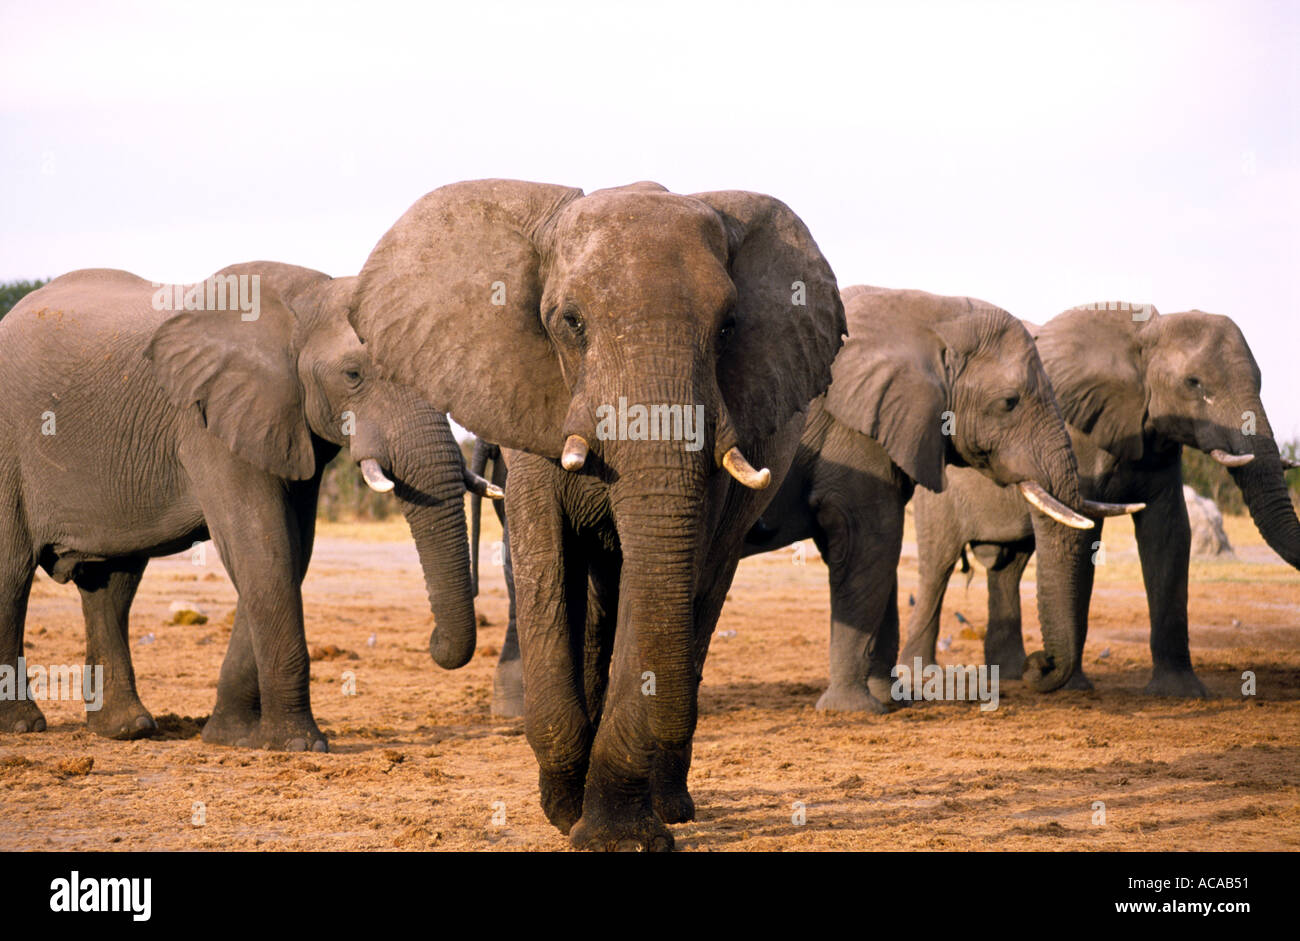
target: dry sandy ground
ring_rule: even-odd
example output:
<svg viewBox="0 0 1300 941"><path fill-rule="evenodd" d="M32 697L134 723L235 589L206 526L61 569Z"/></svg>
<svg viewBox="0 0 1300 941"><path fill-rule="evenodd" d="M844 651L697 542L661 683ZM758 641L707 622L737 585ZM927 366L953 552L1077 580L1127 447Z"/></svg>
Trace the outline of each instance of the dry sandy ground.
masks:
<svg viewBox="0 0 1300 941"><path fill-rule="evenodd" d="M679 848L702 850L924 849L1297 849L1300 839L1300 575L1272 557L1246 520L1228 521L1240 561L1195 563L1191 595L1192 659L1214 698L1190 703L1141 696L1149 671L1145 606L1128 522L1110 523L1085 662L1097 690L1040 696L1004 681L999 709L982 713L975 704L923 703L885 717L819 713L812 707L824 685L829 610L825 568L809 545L802 565L791 548L742 562L706 668L691 784L700 819L675 828ZM491 676L505 621L505 585L486 545L480 654L459 673L440 672L427 653L429 622L414 550L400 520L384 524L324 526L305 590L309 643L354 652L357 658L313 662L312 705L333 749L327 756L245 751L205 746L192 719L209 713L236 597L213 552L201 568L184 556L152 562L135 605L132 644L142 698L169 731L160 738L128 744L97 739L84 728L80 703L45 703L50 731L32 736L0 735L0 849L567 849L567 841L547 824L538 806L535 763L518 721L489 716ZM29 664L76 663L83 654L83 626L76 591L41 577L34 590L27 634ZM984 577L979 568L969 587L955 574L943 619L950 663L980 663L982 642L953 618L959 609L978 631L986 620ZM206 625L168 625L168 604L179 599L197 602L212 618ZM1038 644L1032 565L1023 588L1028 649ZM900 572L903 615L916 580L915 546L907 544ZM1241 673L1256 671L1259 695L1243 699ZM344 670L355 673L356 696L342 696ZM194 826L195 802L203 803L204 825ZM805 823L795 825L796 801L804 806Z"/></svg>

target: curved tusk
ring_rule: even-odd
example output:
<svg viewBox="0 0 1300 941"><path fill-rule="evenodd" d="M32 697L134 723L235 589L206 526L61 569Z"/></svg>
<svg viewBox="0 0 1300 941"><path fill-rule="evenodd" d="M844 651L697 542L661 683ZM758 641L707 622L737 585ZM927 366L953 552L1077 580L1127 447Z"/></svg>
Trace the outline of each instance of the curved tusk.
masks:
<svg viewBox="0 0 1300 941"><path fill-rule="evenodd" d="M392 491L395 485L384 473L377 461L371 457L360 461L362 475L367 485L374 491L384 493Z"/></svg>
<svg viewBox="0 0 1300 941"><path fill-rule="evenodd" d="M1253 461L1255 456L1253 454L1241 455L1234 455L1219 449L1214 449L1210 453L1213 458L1219 463L1231 468L1241 467Z"/></svg>
<svg viewBox="0 0 1300 941"><path fill-rule="evenodd" d="M1053 497L1040 485L1035 482L1026 480L1017 484L1019 491L1026 501L1056 521L1072 528L1084 530L1094 528L1095 523L1061 503Z"/></svg>
<svg viewBox="0 0 1300 941"><path fill-rule="evenodd" d="M722 461L723 466L733 478L747 487L757 490L765 489L770 483L771 479L770 469L765 468L757 471L752 467L738 447L732 447L725 454Z"/></svg>
<svg viewBox="0 0 1300 941"><path fill-rule="evenodd" d="M503 489L470 470L466 469L464 473L465 486L467 490L481 497L487 497L494 500L502 500L505 495Z"/></svg>
<svg viewBox="0 0 1300 941"><path fill-rule="evenodd" d="M579 435L574 434L567 437L561 456L561 464L567 471L578 471L584 466L589 450L587 441Z"/></svg>
<svg viewBox="0 0 1300 941"><path fill-rule="evenodd" d="M1146 503L1111 503L1088 500L1083 500L1083 510L1088 513L1099 516L1115 516L1136 513L1146 508Z"/></svg>

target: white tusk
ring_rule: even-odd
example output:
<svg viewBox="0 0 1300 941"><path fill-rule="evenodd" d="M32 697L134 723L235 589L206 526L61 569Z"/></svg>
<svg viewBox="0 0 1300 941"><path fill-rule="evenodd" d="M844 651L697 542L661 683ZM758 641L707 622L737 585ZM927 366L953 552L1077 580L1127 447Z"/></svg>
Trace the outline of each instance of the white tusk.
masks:
<svg viewBox="0 0 1300 941"><path fill-rule="evenodd" d="M1290 458L1284 457L1280 458L1284 471L1293 469L1300 468L1300 463Z"/></svg>
<svg viewBox="0 0 1300 941"><path fill-rule="evenodd" d="M466 489L475 494L497 500L503 499L505 495L503 489L466 468L464 475Z"/></svg>
<svg viewBox="0 0 1300 941"><path fill-rule="evenodd" d="M1242 455L1233 455L1219 449L1214 449L1210 453L1213 458L1219 463L1231 468L1242 467L1254 460L1254 454Z"/></svg>
<svg viewBox="0 0 1300 941"><path fill-rule="evenodd" d="M1086 512L1099 516L1115 516L1136 513L1146 508L1146 503L1111 503L1088 500L1083 500L1083 508Z"/></svg>
<svg viewBox="0 0 1300 941"><path fill-rule="evenodd" d="M584 466L588 453L589 447L586 441L580 436L575 434L569 436L566 440L561 457L561 464L568 471L578 471Z"/></svg>
<svg viewBox="0 0 1300 941"><path fill-rule="evenodd" d="M770 483L771 479L770 469L765 468L757 471L752 467L738 447L732 447L725 454L722 461L723 466L733 478L747 487L757 490L765 489Z"/></svg>
<svg viewBox="0 0 1300 941"><path fill-rule="evenodd" d="M1035 482L1026 480L1017 484L1021 494L1031 505L1058 522L1070 527L1083 530L1094 528L1095 523L1061 503L1053 497L1040 485Z"/></svg>
<svg viewBox="0 0 1300 941"><path fill-rule="evenodd" d="M384 473L377 461L372 458L368 458L361 461L360 465L363 477L367 485L374 491L384 493L392 491L395 485Z"/></svg>

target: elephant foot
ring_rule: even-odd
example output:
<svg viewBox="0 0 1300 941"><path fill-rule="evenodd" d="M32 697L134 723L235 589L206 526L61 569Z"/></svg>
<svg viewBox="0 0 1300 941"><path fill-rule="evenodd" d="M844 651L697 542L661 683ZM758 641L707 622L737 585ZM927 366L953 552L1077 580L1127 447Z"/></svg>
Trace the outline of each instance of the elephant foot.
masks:
<svg viewBox="0 0 1300 941"><path fill-rule="evenodd" d="M325 753L329 751L327 739L310 716L278 720L264 715L252 724L234 717L226 718L215 713L203 727L202 738L205 743L225 746L280 751L309 751Z"/></svg>
<svg viewBox="0 0 1300 941"><path fill-rule="evenodd" d="M539 786L543 811L549 821L563 834L569 835L573 827L582 815L584 799L584 790L585 768L582 772L550 774L545 771L539 771Z"/></svg>
<svg viewBox="0 0 1300 941"><path fill-rule="evenodd" d="M133 740L148 737L157 732L158 728L154 719L136 696L106 697L119 700L98 710L87 710L87 725L92 732L99 736L115 740Z"/></svg>
<svg viewBox="0 0 1300 941"><path fill-rule="evenodd" d="M823 711L863 712L879 715L888 714L900 706L890 697L887 702L882 702L867 689L860 686L848 685L837 686L833 685L825 691L816 703L816 710Z"/></svg>
<svg viewBox="0 0 1300 941"><path fill-rule="evenodd" d="M24 699L0 700L0 732L20 734L45 731L47 726L46 720L42 712L34 702Z"/></svg>
<svg viewBox="0 0 1300 941"><path fill-rule="evenodd" d="M695 819L695 805L692 797L685 788L665 792L657 789L653 791L652 796L653 805L656 816L666 824L684 823Z"/></svg>
<svg viewBox="0 0 1300 941"><path fill-rule="evenodd" d="M501 717L523 717L524 710L522 659L516 658L499 662L494 675L491 715Z"/></svg>
<svg viewBox="0 0 1300 941"><path fill-rule="evenodd" d="M1081 668L1077 668L1070 678L1061 688L1065 690L1090 691L1094 689L1094 685Z"/></svg>
<svg viewBox="0 0 1300 941"><path fill-rule="evenodd" d="M1186 698L1210 698L1207 689L1191 670L1156 670L1143 691L1145 695Z"/></svg>
<svg viewBox="0 0 1300 941"><path fill-rule="evenodd" d="M1021 678L1025 670L1027 659L1025 650L1021 647L1017 649L1006 649L999 651L985 651L985 663L990 666L998 666L1000 679L1017 680Z"/></svg>
<svg viewBox="0 0 1300 941"><path fill-rule="evenodd" d="M583 816L575 823L570 834L570 842L576 849L612 852L668 852L674 848L674 839L668 828L647 805L643 796L629 802L588 799Z"/></svg>
<svg viewBox="0 0 1300 941"><path fill-rule="evenodd" d="M935 642L932 638L915 644L909 642L899 655L898 660L899 665L906 665L910 670L914 665L915 661L918 657L921 661L922 668L936 663L935 652Z"/></svg>

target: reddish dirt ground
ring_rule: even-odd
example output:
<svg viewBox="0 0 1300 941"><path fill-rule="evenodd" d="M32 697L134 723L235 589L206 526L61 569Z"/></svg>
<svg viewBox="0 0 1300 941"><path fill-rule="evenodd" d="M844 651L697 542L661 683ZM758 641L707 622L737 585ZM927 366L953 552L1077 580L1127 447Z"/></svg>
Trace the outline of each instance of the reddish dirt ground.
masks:
<svg viewBox="0 0 1300 941"><path fill-rule="evenodd" d="M679 850L978 849L1009 850L1300 849L1300 575L1270 554L1246 520L1228 520L1238 560L1194 563L1190 605L1193 660L1213 699L1175 702L1141 695L1150 668L1145 603L1128 522L1109 523L1085 662L1096 691L1040 695L1004 679L999 708L983 713L975 703L921 703L884 717L820 713L812 707L824 687L829 606L825 568L808 543L802 562L791 548L742 562L706 668L690 783L699 819L674 828ZM427 651L429 620L414 548L400 522L323 526L305 591L309 644L344 652L312 663L312 707L332 746L330 755L259 752L206 746L193 719L210 712L236 595L210 547L204 567L183 556L152 562L135 605L131 643L142 697L165 729L159 738L125 743L99 739L86 730L80 702L43 702L50 729L35 736L0 735L0 849L564 850L568 842L545 821L538 804L535 763L518 720L494 719L489 712L492 671L504 631L507 596L487 544L479 653L464 670L448 674L432 664ZM28 664L72 664L83 656L83 625L76 591L41 577L34 588L26 640ZM983 571L970 582L955 574L942 619L948 663L980 663L986 607ZM197 603L212 619L204 625L169 625L168 605L181 599ZM1032 563L1023 586L1028 650L1039 646ZM903 622L916 580L915 545L908 543L899 572ZM1256 674L1258 695L1242 696L1242 672ZM344 671L355 673L356 696L342 696ZM203 826L194 825L195 802L203 803ZM955 610L972 622L963 635Z"/></svg>

